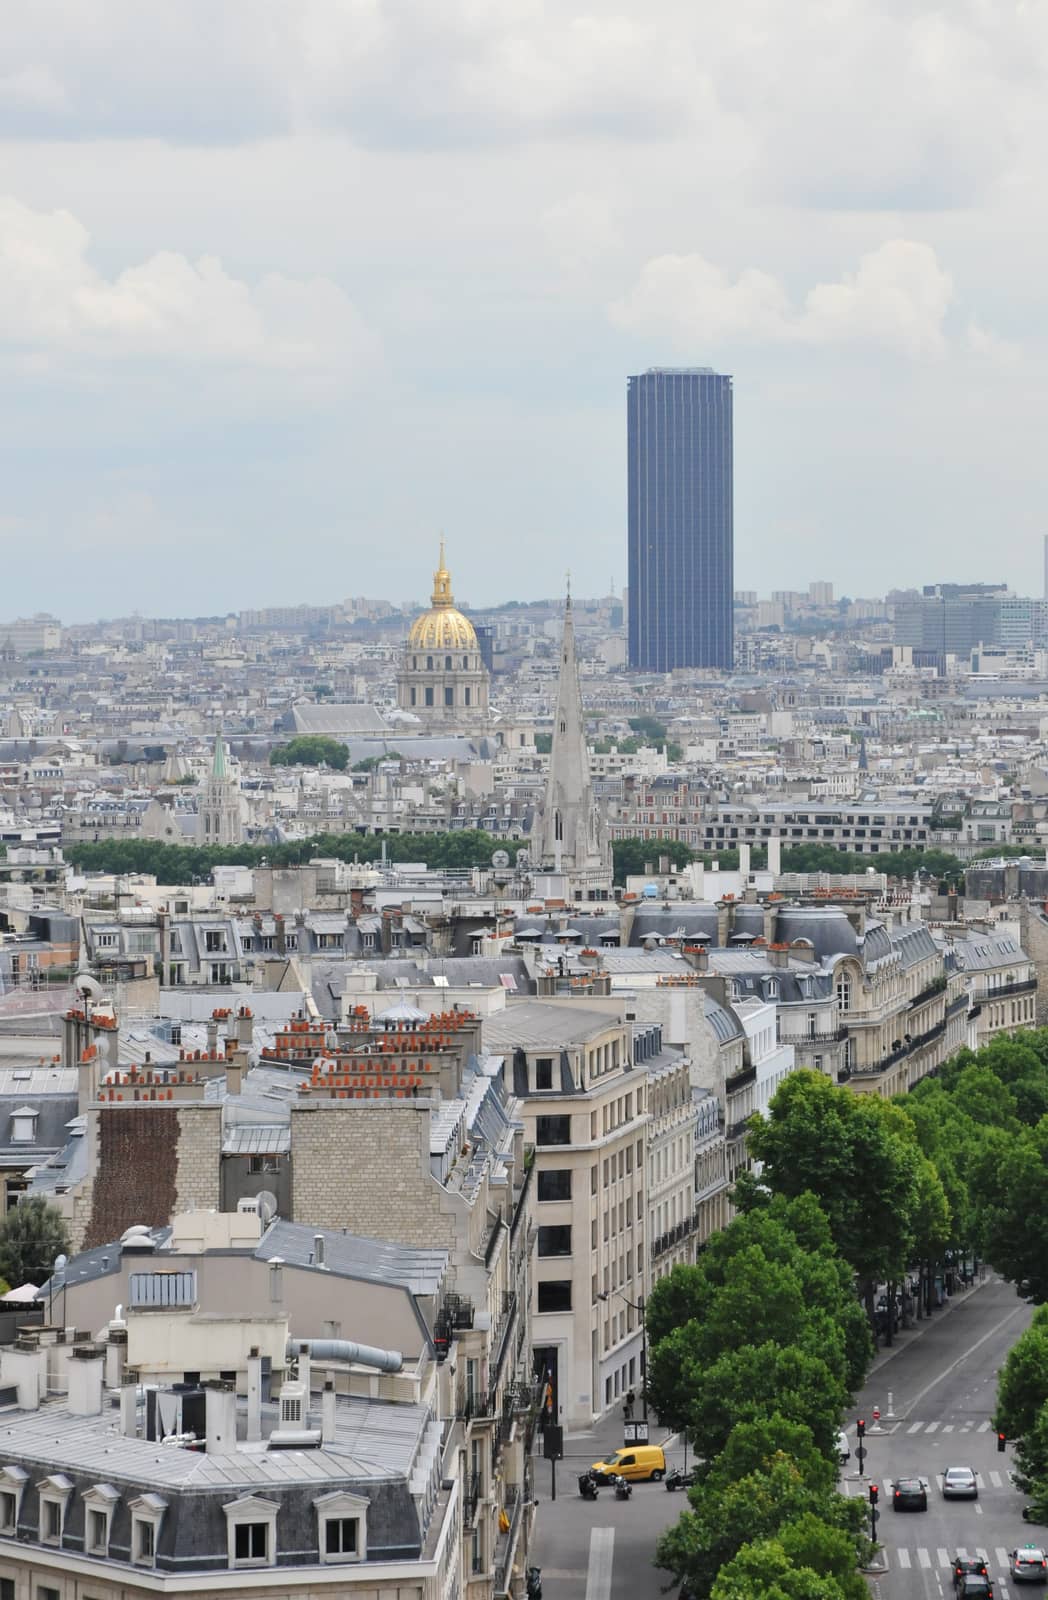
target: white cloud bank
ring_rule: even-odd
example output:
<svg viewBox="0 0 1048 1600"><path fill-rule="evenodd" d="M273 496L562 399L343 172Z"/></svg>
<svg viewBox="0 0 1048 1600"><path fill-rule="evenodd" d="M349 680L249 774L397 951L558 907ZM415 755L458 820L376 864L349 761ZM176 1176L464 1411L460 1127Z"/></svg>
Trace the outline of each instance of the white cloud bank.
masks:
<svg viewBox="0 0 1048 1600"><path fill-rule="evenodd" d="M947 348L945 321L953 299L953 283L929 245L897 238L862 257L856 270L835 282L817 283L796 306L779 280L763 270L747 268L734 281L700 254L659 256L646 263L632 291L609 306L610 319L620 328L645 335L666 335L684 345L788 342L813 345L870 344L895 349L915 358L939 357Z"/></svg>
<svg viewBox="0 0 1048 1600"><path fill-rule="evenodd" d="M69 211L38 212L10 196L0 196L0 343L30 355L147 359L269 369L288 373L323 374L341 371L375 356L376 341L341 288L328 278L300 279L269 273L253 284L231 275L216 256L202 256L194 261L175 251L163 251L108 278L89 261L90 235Z"/></svg>

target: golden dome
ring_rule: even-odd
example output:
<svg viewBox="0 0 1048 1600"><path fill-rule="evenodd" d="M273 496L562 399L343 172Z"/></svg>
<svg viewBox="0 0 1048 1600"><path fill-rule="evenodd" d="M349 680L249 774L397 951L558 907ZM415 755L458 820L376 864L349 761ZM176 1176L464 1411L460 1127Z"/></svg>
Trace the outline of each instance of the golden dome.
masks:
<svg viewBox="0 0 1048 1600"><path fill-rule="evenodd" d="M445 564L444 542L441 538L439 567L434 574L434 585L430 609L413 623L408 638L408 648L421 651L447 650L476 651L479 647L474 627L454 605L450 576Z"/></svg>

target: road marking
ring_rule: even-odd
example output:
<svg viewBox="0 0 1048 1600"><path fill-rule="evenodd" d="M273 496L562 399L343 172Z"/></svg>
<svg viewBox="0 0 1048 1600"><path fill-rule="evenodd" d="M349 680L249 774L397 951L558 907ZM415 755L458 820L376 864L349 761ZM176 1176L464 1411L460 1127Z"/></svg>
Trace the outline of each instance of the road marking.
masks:
<svg viewBox="0 0 1048 1600"><path fill-rule="evenodd" d="M1002 1547L997 1547L995 1551L996 1560L1000 1566L1005 1567L1008 1565L1008 1556L1006 1550Z"/></svg>
<svg viewBox="0 0 1048 1600"><path fill-rule="evenodd" d="M943 1482L943 1476L941 1473L935 1475L936 1480L936 1484L940 1491L942 1490Z"/></svg>
<svg viewBox="0 0 1048 1600"><path fill-rule="evenodd" d="M922 1569L930 1569L932 1565L931 1557L927 1549L920 1547L917 1552L919 1564Z"/></svg>
<svg viewBox="0 0 1048 1600"><path fill-rule="evenodd" d="M943 1424L943 1429L941 1430L945 1433L950 1433L954 1431L954 1424Z"/></svg>
<svg viewBox="0 0 1048 1600"><path fill-rule="evenodd" d="M904 1569L910 1569L911 1563L909 1550L903 1547L897 1549L896 1553L898 1560L899 1566Z"/></svg>
<svg viewBox="0 0 1048 1600"><path fill-rule="evenodd" d="M916 1422L907 1428L907 1434L913 1434L919 1432L924 1425L922 1422Z"/></svg>
<svg viewBox="0 0 1048 1600"><path fill-rule="evenodd" d="M932 1433L936 1431L939 1426L939 1422L936 1420L927 1424L925 1432Z"/></svg>
<svg viewBox="0 0 1048 1600"><path fill-rule="evenodd" d="M984 1420L978 1425L977 1432L982 1433L989 1430L990 1426L989 1420Z"/></svg>
<svg viewBox="0 0 1048 1600"><path fill-rule="evenodd" d="M937 1561L940 1566L953 1566L946 1549L939 1546L936 1550Z"/></svg>
<svg viewBox="0 0 1048 1600"><path fill-rule="evenodd" d="M985 1487L984 1479L981 1473L977 1472L975 1476L977 1488L981 1490Z"/></svg>
<svg viewBox="0 0 1048 1600"><path fill-rule="evenodd" d="M615 1531L614 1527L600 1528L595 1527L591 1531L585 1600L610 1600Z"/></svg>
<svg viewBox="0 0 1048 1600"><path fill-rule="evenodd" d="M963 1424L961 1430L963 1434L971 1430L973 1424L971 1420L970 1420Z"/></svg>
<svg viewBox="0 0 1048 1600"><path fill-rule="evenodd" d="M923 1388L914 1395L903 1411L903 1417L909 1414L918 1403L947 1376L1017 1317L1025 1313L1026 1307L1025 1303L1010 1312L957 1357Z"/></svg>
<svg viewBox="0 0 1048 1600"><path fill-rule="evenodd" d="M976 1500L973 1505L973 1509L976 1514L983 1515L983 1506Z"/></svg>

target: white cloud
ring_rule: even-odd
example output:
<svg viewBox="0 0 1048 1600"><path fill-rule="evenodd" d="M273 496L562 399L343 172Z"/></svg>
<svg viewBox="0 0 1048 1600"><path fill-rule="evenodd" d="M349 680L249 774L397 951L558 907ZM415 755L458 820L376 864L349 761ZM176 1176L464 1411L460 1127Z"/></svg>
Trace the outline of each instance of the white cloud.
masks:
<svg viewBox="0 0 1048 1600"><path fill-rule="evenodd" d="M928 245L902 239L890 240L862 258L856 271L835 282L816 284L796 307L777 278L759 269L745 269L735 281L700 255L666 255L647 262L631 292L608 308L615 324L636 333L669 335L682 345L780 342L819 344L867 343L894 348L915 357L941 354L946 347L944 324L953 295L952 283Z"/></svg>
<svg viewBox="0 0 1048 1600"><path fill-rule="evenodd" d="M195 362L306 373L336 373L373 358L377 342L343 291L329 279L296 279L269 273L253 285L230 274L215 256L203 256L193 262L175 251L161 251L109 278L89 261L90 237L85 227L68 211L37 212L11 196L0 196L0 343L29 354Z"/></svg>

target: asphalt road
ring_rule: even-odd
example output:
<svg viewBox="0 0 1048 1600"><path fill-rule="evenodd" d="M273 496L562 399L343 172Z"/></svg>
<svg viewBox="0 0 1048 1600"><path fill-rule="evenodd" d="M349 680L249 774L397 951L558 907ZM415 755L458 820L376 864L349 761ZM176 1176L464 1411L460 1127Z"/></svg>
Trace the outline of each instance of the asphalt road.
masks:
<svg viewBox="0 0 1048 1600"><path fill-rule="evenodd" d="M842 1475L842 1490L866 1498L871 1479L880 1487L881 1572L869 1574L874 1600L952 1600L950 1565L956 1552L984 1553L1000 1600L1017 1600L1005 1563L1006 1551L1029 1540L1048 1539L1048 1529L1034 1529L1021 1521L1022 1498L1010 1483L1011 1449L998 1455L992 1424L997 1370L1032 1315L1010 1286L990 1279L902 1335L894 1349L879 1352L868 1384L848 1422L849 1441L855 1450L855 1418L864 1416L868 1426L865 1476L859 1481L854 1456ZM531 1559L541 1566L545 1600L665 1600L667 1579L651 1565L657 1533L677 1518L685 1500L662 1485L636 1484L631 1501L622 1504L604 1489L595 1503L580 1500L576 1474L621 1442L617 1414L590 1434L565 1437L565 1458L557 1467L557 1501L550 1500L550 1463L536 1459L535 1478L539 1512ZM929 1510L924 1513L892 1513L890 1480L911 1472L929 1479ZM948 1465L971 1465L980 1477L978 1501L942 1501L938 1478ZM667 1448L668 1463L683 1464L682 1448ZM881 1408L880 1432L872 1432L874 1406ZM665 1434L653 1424L652 1442L662 1442Z"/></svg>
<svg viewBox="0 0 1048 1600"><path fill-rule="evenodd" d="M896 1351L880 1351L869 1381L849 1422L848 1435L854 1453L856 1442L854 1419L862 1415L868 1425L863 1480L858 1479L854 1454L842 1478L846 1492L867 1498L871 1480L880 1488L878 1535L882 1542L881 1575L871 1577L875 1600L939 1600L952 1596L951 1564L955 1554L978 1554L986 1560L1000 1600L1016 1600L1007 1567L1007 1551L1029 1541L1048 1540L1048 1530L1029 1526L1021 1520L1022 1497L1011 1482L1012 1449L999 1454L993 1425L997 1373L1010 1348L1029 1323L1031 1312L1011 1287L992 1278L907 1335ZM928 1481L927 1512L893 1512L891 1486L898 1476L922 1476ZM943 1500L941 1490L942 1471L951 1465L970 1466L978 1474L979 1496L976 1501ZM881 1408L880 1431L873 1432L873 1407Z"/></svg>

